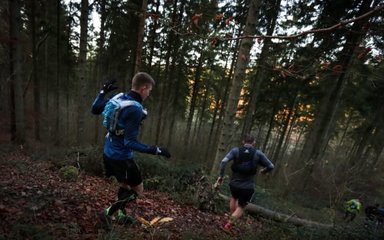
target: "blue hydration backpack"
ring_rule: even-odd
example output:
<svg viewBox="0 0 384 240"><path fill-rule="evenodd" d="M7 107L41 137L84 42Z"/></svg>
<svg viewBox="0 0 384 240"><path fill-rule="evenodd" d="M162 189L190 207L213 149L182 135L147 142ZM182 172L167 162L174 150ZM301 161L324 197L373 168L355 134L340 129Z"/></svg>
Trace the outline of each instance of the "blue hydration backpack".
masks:
<svg viewBox="0 0 384 240"><path fill-rule="evenodd" d="M256 174L257 170L257 167L256 160L254 160L254 156L256 152L256 149L252 148L240 147L239 150L239 155L235 158L233 163L231 167L232 171L238 173L246 175L252 175Z"/></svg>
<svg viewBox="0 0 384 240"><path fill-rule="evenodd" d="M118 123L119 117L120 112L126 107L131 106L136 106L140 107L145 115L147 114L142 105L138 102L133 100L127 99L124 95L124 93L119 93L109 100L106 104L103 112L101 113L104 117L103 121L103 125L107 128L108 131L116 135L123 135L124 133L124 126L122 126Z"/></svg>

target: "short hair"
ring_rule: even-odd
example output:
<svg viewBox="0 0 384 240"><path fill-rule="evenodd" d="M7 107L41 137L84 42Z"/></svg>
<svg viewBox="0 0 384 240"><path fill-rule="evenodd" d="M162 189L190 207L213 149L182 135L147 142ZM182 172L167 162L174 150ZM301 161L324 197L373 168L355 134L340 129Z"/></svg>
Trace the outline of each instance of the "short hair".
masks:
<svg viewBox="0 0 384 240"><path fill-rule="evenodd" d="M154 80L148 73L143 72L139 72L133 77L132 82L132 88L138 88L144 85L147 86L145 85L151 84L153 86L155 85L155 81Z"/></svg>
<svg viewBox="0 0 384 240"><path fill-rule="evenodd" d="M246 135L245 135L243 139L244 143L246 143L251 144L255 142L255 139L252 135L248 134Z"/></svg>

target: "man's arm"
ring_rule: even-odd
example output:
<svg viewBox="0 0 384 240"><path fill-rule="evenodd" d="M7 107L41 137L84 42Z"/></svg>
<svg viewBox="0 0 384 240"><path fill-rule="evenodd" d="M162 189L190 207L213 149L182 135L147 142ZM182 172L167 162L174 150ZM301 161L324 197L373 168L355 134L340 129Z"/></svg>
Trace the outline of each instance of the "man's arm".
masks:
<svg viewBox="0 0 384 240"><path fill-rule="evenodd" d="M105 97L105 93L99 93L95 99L92 105L91 112L94 114L98 115L102 113L106 104L106 102L109 101L104 99Z"/></svg>
<svg viewBox="0 0 384 240"><path fill-rule="evenodd" d="M160 147L147 145L138 141L138 136L141 123L143 115L142 114L142 109L136 106L132 106L125 109L123 117L126 119L124 139L124 145L129 148L135 151L151 154L157 155L162 155L169 158L170 155L167 149Z"/></svg>
<svg viewBox="0 0 384 240"><path fill-rule="evenodd" d="M220 164L219 172L219 176L217 180L218 185L219 184L222 184L225 171L226 165L232 160L233 160L236 155L236 151L238 151L238 148L233 148L222 160Z"/></svg>
<svg viewBox="0 0 384 240"><path fill-rule="evenodd" d="M138 141L138 137L140 126L142 115L141 111L142 111L140 107L135 106L132 106L125 108L123 112L121 117L125 120L125 124L124 145L129 148L135 151L139 151L139 152L155 154L156 150L156 148L147 145Z"/></svg>
<svg viewBox="0 0 384 240"><path fill-rule="evenodd" d="M110 80L106 80L99 93L93 103L92 106L91 112L98 115L102 113L106 104L107 100L104 99L106 94L118 88L113 84L117 83L115 79L108 79Z"/></svg>
<svg viewBox="0 0 384 240"><path fill-rule="evenodd" d="M260 172L260 173L264 174L269 172L273 170L274 168L274 166L272 162L266 157L264 153L259 150L256 151L257 156L259 159L259 164L264 167Z"/></svg>
<svg viewBox="0 0 384 240"><path fill-rule="evenodd" d="M225 170L226 166L231 159L226 157L224 157L221 162L220 165L219 175L221 178L224 177Z"/></svg>

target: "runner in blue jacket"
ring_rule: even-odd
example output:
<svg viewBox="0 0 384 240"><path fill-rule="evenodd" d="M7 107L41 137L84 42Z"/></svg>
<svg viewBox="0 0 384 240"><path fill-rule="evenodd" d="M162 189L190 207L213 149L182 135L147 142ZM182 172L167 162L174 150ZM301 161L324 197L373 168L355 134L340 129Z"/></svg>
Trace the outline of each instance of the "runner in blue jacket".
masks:
<svg viewBox="0 0 384 240"><path fill-rule="evenodd" d="M108 132L105 138L103 157L104 161L105 173L107 177L115 176L120 185L117 195L117 201L113 203L110 207L104 210L100 215L100 219L106 228L111 228L111 216L117 212L118 220L124 223L128 221L132 221L132 219L126 215L125 207L127 203L136 199L143 191L143 184L140 171L134 160L134 151L151 154L164 156L170 158L170 152L165 148L154 146L149 146L138 141L138 136L141 123L146 116L146 112L141 104L150 94L155 82L149 74L143 72L139 72L133 77L131 91L122 95L122 98L135 101L136 104L123 108L118 117L118 125L123 127L118 133L114 132ZM105 106L109 99L105 99L107 93L117 88L114 84L114 81L107 81L93 103L91 112L94 114L101 114L104 110Z"/></svg>

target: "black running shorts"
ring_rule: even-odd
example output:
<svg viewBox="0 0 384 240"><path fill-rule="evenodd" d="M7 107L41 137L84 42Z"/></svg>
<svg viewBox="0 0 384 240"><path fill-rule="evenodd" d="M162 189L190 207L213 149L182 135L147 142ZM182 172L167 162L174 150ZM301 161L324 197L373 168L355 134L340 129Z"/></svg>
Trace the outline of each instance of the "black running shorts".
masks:
<svg viewBox="0 0 384 240"><path fill-rule="evenodd" d="M142 183L142 177L139 169L137 165L133 159L127 160L114 160L109 158L105 155L103 155L104 162L105 172L106 177L110 177L112 176L116 177L117 181L120 182L128 184L130 186L134 187Z"/></svg>
<svg viewBox="0 0 384 240"><path fill-rule="evenodd" d="M237 200L240 207L244 208L250 201L254 193L254 189L242 189L231 186L230 185L230 189L232 197Z"/></svg>

